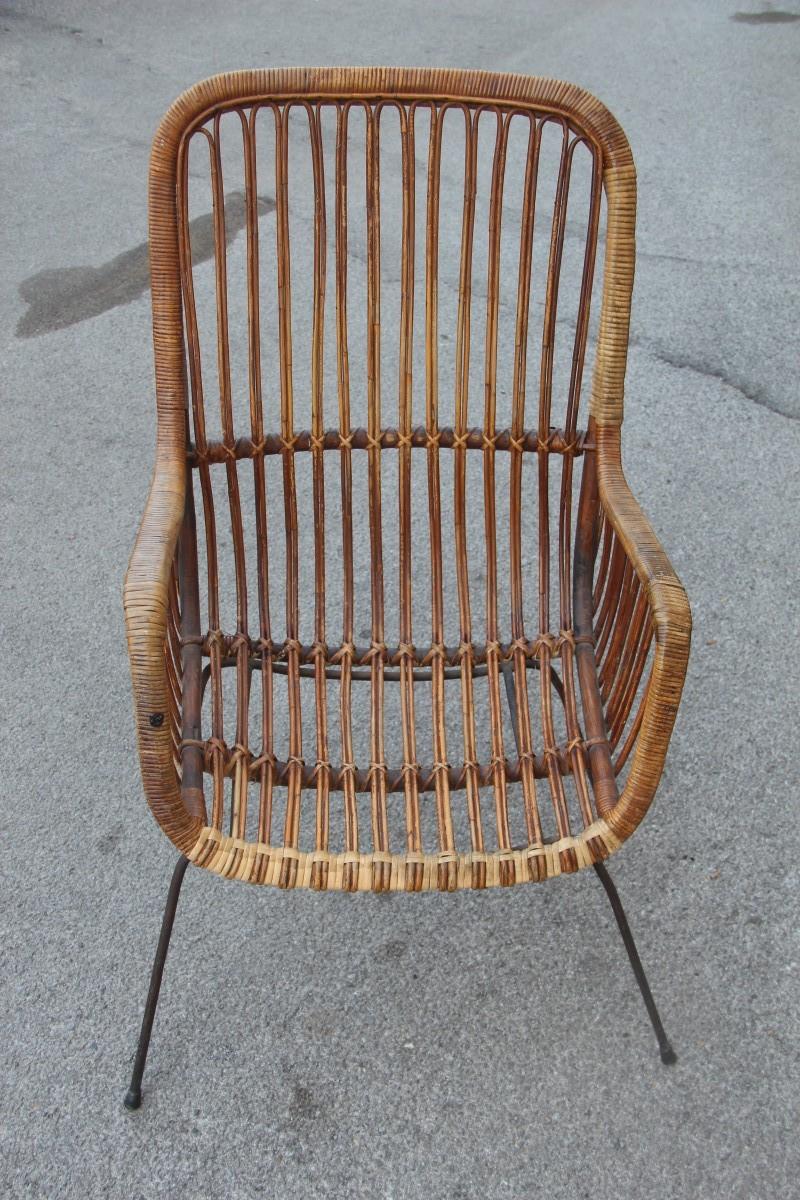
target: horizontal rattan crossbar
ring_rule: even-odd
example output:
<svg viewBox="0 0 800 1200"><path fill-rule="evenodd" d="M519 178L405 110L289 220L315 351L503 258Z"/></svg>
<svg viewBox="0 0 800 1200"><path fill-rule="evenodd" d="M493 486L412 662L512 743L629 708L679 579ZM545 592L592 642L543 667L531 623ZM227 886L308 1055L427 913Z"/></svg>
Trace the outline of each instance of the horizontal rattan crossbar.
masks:
<svg viewBox="0 0 800 1200"><path fill-rule="evenodd" d="M546 79L460 71L369 68L248 71L217 76L188 90L169 109L154 139L150 175L150 252L158 420L155 474L125 583L125 609L144 788L154 816L182 855L171 889L129 1101L135 1105L177 896L187 861L250 882L355 892L475 889L539 880L594 864L608 892L666 1058L669 1050L604 860L637 827L657 788L683 685L691 621L684 591L622 475L620 441L634 258L635 170L626 136L603 104L575 86Z"/></svg>

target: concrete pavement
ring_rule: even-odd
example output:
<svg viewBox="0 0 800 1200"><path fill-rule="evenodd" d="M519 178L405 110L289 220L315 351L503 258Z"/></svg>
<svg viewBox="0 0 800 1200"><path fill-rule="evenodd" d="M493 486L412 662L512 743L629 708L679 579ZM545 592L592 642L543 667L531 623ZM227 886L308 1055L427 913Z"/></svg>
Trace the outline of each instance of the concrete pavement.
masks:
<svg viewBox="0 0 800 1200"><path fill-rule="evenodd" d="M134 6L30 1L1 8L3 268L0 296L3 411L3 736L0 943L0 1195L15 1197L368 1197L466 1200L499 1197L785 1200L797 1194L797 860L798 517L800 442L797 354L798 67L800 6L787 0L784 19L752 0L697 2L392 4L144 2ZM360 899L251 889L190 872L182 896L140 1112L121 1108L173 853L145 810L135 750L119 589L151 472L154 414L145 245L147 161L151 134L173 96L198 78L233 67L350 62L477 66L569 78L597 93L618 116L632 142L640 179L639 252L627 394L625 457L629 479L683 578L693 605L696 635L686 692L659 796L641 829L611 864L680 1061L663 1069L602 893L592 873L507 895Z"/></svg>

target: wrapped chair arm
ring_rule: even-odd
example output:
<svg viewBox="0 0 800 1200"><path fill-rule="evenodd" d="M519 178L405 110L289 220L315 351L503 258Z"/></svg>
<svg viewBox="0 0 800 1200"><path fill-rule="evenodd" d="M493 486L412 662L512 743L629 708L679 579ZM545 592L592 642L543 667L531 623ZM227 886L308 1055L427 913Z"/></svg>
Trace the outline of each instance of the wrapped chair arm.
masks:
<svg viewBox="0 0 800 1200"><path fill-rule="evenodd" d="M659 782L686 675L691 637L691 614L685 591L649 522L630 490L622 470L619 427L598 425L596 433L598 444L598 477L600 505L627 559L630 574L639 581L647 611L644 617L652 627L655 645L650 674L642 701L631 766L621 794L605 818L620 840L627 838L640 821L649 806Z"/></svg>
<svg viewBox="0 0 800 1200"><path fill-rule="evenodd" d="M159 450L153 479L124 584L124 608L142 777L147 801L158 823L177 847L185 852L191 849L203 824L198 815L188 811L183 801L176 759L175 736L179 737L181 716L174 686L170 686L167 637L174 564L184 510L185 468L182 452Z"/></svg>

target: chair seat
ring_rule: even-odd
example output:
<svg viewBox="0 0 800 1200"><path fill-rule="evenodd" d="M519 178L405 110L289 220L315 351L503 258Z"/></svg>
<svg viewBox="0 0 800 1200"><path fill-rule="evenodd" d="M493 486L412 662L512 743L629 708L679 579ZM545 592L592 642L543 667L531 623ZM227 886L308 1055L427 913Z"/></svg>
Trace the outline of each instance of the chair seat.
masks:
<svg viewBox="0 0 800 1200"><path fill-rule="evenodd" d="M404 690L416 700L416 738L425 733L419 715L427 693L442 687L446 706L459 712L463 698L471 696L477 726L482 702L488 718L499 697L503 701L506 736L467 759L463 739L448 739L446 761L409 761L397 740L387 739L382 760L309 750L294 756L267 749L259 735L230 743L217 736L181 739L181 758L194 754L196 764L212 781L213 813L188 857L218 874L260 883L355 891L478 888L542 880L602 861L620 842L592 800L591 747L612 758L614 747L607 737L591 739L569 719L578 707L573 668L577 641L594 654L593 637L579 638L572 629L506 642L418 646L276 642L217 631L182 643L196 645L208 661L203 673L204 686L227 668L246 682L247 707L258 690L257 676L282 676L314 680L327 710L339 714L342 702L352 705L351 687L382 677L381 698ZM323 828L328 847L284 844L290 792L301 815L293 826L302 828L305 808L314 816L305 823L311 835ZM424 846L424 829L433 830L438 845ZM552 831L548 835L545 806L552 800ZM334 828L350 846L332 847ZM520 726L518 703L526 705L528 717ZM359 813L359 798L368 796L367 813ZM377 723L386 727L391 722L384 712ZM319 803L329 810L320 821Z"/></svg>

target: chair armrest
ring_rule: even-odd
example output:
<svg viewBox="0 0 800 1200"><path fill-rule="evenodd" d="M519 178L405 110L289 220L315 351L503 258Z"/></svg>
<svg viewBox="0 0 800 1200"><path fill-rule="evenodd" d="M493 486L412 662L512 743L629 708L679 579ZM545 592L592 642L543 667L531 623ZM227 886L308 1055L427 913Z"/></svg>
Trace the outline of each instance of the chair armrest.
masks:
<svg viewBox="0 0 800 1200"><path fill-rule="evenodd" d="M619 426L597 424L596 428L598 476L600 504L645 592L654 631L655 647L650 676L643 702L642 719L631 765L622 793L605 819L621 840L629 836L648 808L659 782L686 675L691 637L691 614L686 594L650 524L631 492L622 470Z"/></svg>
<svg viewBox="0 0 800 1200"><path fill-rule="evenodd" d="M170 717L170 700L165 651L166 647L170 578L183 516L185 489L185 464L179 447L160 445L146 506L124 583L124 608L142 777L147 801L161 827L177 847L185 853L193 847L202 824L200 818L188 811L182 799L180 781L175 765Z"/></svg>

